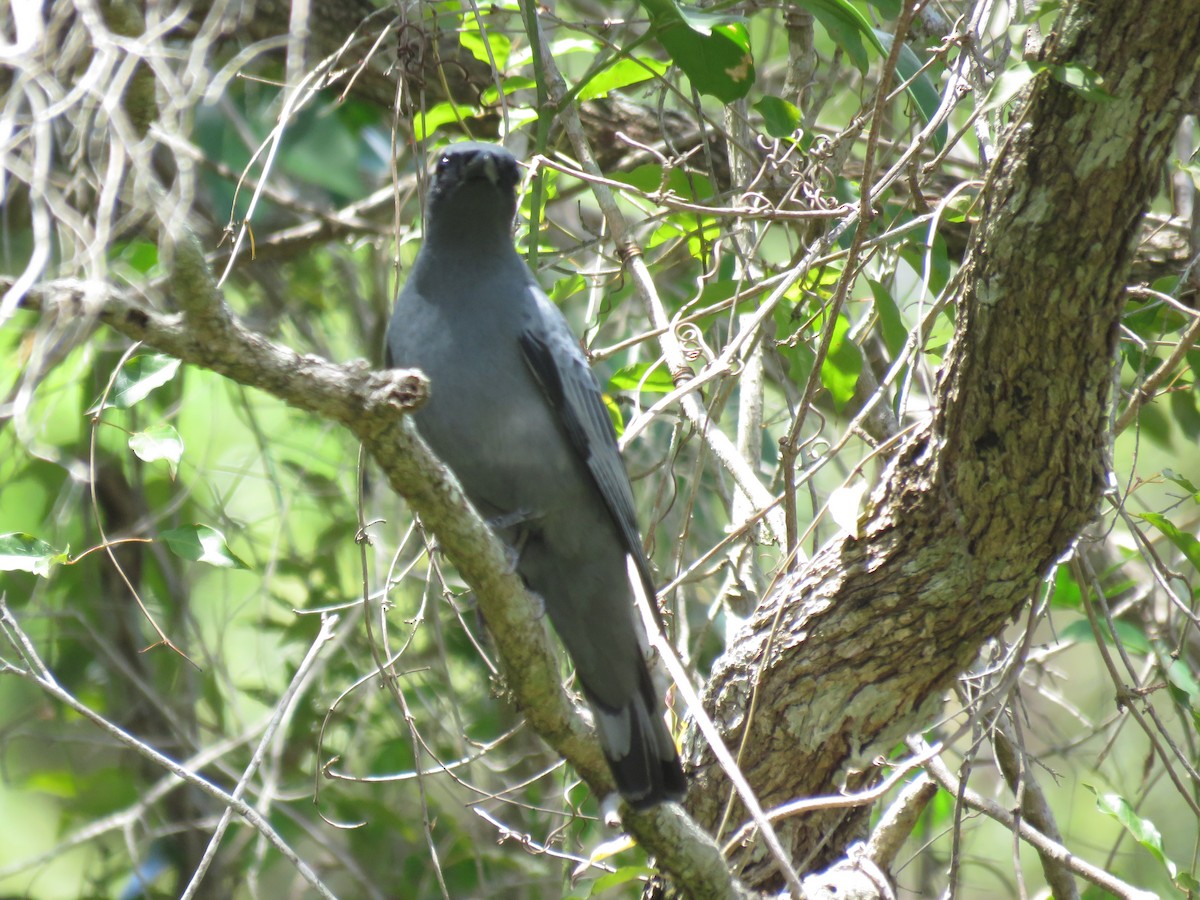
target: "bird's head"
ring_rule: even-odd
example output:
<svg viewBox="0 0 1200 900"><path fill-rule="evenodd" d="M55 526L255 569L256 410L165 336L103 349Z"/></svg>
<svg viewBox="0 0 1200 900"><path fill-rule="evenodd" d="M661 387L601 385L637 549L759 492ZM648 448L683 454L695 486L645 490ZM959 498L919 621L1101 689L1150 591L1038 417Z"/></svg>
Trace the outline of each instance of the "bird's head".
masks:
<svg viewBox="0 0 1200 900"><path fill-rule="evenodd" d="M462 142L448 146L438 157L428 204L427 231L432 235L442 232L444 236L454 235L461 239L476 235L480 237L502 237L511 243L511 228L516 209L516 187L520 179L520 171L516 158L500 145L474 142Z"/></svg>

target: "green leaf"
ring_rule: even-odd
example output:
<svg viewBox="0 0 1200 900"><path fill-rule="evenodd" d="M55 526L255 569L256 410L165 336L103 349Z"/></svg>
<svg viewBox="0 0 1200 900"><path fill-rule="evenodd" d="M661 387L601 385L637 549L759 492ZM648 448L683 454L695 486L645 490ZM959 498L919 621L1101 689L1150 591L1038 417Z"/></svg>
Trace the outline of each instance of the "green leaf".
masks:
<svg viewBox="0 0 1200 900"><path fill-rule="evenodd" d="M519 90L528 90L536 88L536 83L534 79L522 76L501 76L500 84L506 97ZM480 96L481 105L489 106L498 103L500 92L494 83L486 88Z"/></svg>
<svg viewBox="0 0 1200 900"><path fill-rule="evenodd" d="M822 383L831 393L836 408L840 411L853 396L862 367L862 357L860 349L848 336L850 325L848 318L840 314L833 324L835 330L827 355L822 365L820 375Z"/></svg>
<svg viewBox="0 0 1200 900"><path fill-rule="evenodd" d="M614 429L618 437L623 435L625 426L623 416L620 408L613 398L605 393L602 397L603 403L608 410L613 423Z"/></svg>
<svg viewBox="0 0 1200 900"><path fill-rule="evenodd" d="M34 791L62 799L73 798L78 795L80 786L80 774L71 770L46 768L35 772L26 778L22 787Z"/></svg>
<svg viewBox="0 0 1200 900"><path fill-rule="evenodd" d="M25 571L41 577L48 577L52 565L67 563L69 558L67 553L57 551L47 543L27 533L7 533L0 536L0 571Z"/></svg>
<svg viewBox="0 0 1200 900"><path fill-rule="evenodd" d="M1127 621L1116 619L1115 624L1117 637L1126 651L1135 655L1146 656L1152 651L1151 643L1141 628ZM1090 624L1086 619L1078 619L1059 631L1060 640L1084 643L1092 641L1094 637ZM1115 641L1105 622L1101 621L1099 625L1102 636L1107 644L1115 646Z"/></svg>
<svg viewBox="0 0 1200 900"><path fill-rule="evenodd" d="M643 82L663 74L669 69L669 65L659 60L647 57L641 57L634 59L623 59L599 71L578 90L577 100L583 101L605 96L612 91Z"/></svg>
<svg viewBox="0 0 1200 900"><path fill-rule="evenodd" d="M157 245L151 241L139 240L115 245L114 261L122 261L140 274L147 274L157 265L158 259Z"/></svg>
<svg viewBox="0 0 1200 900"><path fill-rule="evenodd" d="M229 550L224 535L210 526L199 524L195 524L162 532L159 535L171 551L182 558L224 568L250 569L248 565Z"/></svg>
<svg viewBox="0 0 1200 900"><path fill-rule="evenodd" d="M725 103L730 103L746 95L756 79L748 32L742 17L699 11L683 7L672 0L640 0L650 16L658 40L700 93L712 96Z"/></svg>
<svg viewBox="0 0 1200 900"><path fill-rule="evenodd" d="M880 319L880 329L886 347L893 357L898 357L907 342L908 331L904 324L898 307L890 292L878 281L867 279L872 292L876 311Z"/></svg>
<svg viewBox="0 0 1200 900"><path fill-rule="evenodd" d="M1156 513L1142 513L1138 517L1154 526L1172 542L1184 555L1194 568L1200 571L1200 542L1191 534L1180 530L1163 515Z"/></svg>
<svg viewBox="0 0 1200 900"><path fill-rule="evenodd" d="M640 363L619 369L610 378L609 385L612 390L621 390L646 393L667 394L675 388L669 373L660 365L652 369L650 363Z"/></svg>
<svg viewBox="0 0 1200 900"><path fill-rule="evenodd" d="M657 874L655 869L645 866L625 866L597 878L593 885L589 896L596 896L604 891L631 883L648 879Z"/></svg>
<svg viewBox="0 0 1200 900"><path fill-rule="evenodd" d="M914 51L906 44L902 44L896 67L896 77L901 82L908 82L906 91L915 104L922 120L928 123L936 113L941 103L940 93L926 72L921 71L923 63ZM948 136L948 126L944 123L933 133L933 143L936 149L942 149ZM874 31L883 52L890 53L893 36L885 32Z"/></svg>
<svg viewBox="0 0 1200 900"><path fill-rule="evenodd" d="M789 102L780 98L772 96L765 96L753 104L753 108L762 115L767 133L773 137L783 138L790 137L796 132L801 118L799 109Z"/></svg>
<svg viewBox="0 0 1200 900"><path fill-rule="evenodd" d="M157 425L140 432L136 432L129 437L128 443L131 450L143 461L150 462L164 460L168 463L171 479L174 480L184 447L183 440L175 428L169 425Z"/></svg>
<svg viewBox="0 0 1200 900"><path fill-rule="evenodd" d="M1181 890L1189 893L1189 896L1200 890L1200 880L1198 880L1189 872L1180 872L1175 879L1175 884Z"/></svg>
<svg viewBox="0 0 1200 900"><path fill-rule="evenodd" d="M1200 409L1197 405L1198 393L1193 390L1177 390L1169 393L1168 402L1172 417L1186 438L1193 442L1200 442Z"/></svg>
<svg viewBox="0 0 1200 900"><path fill-rule="evenodd" d="M997 77L988 93L988 97L981 108L981 114L985 114L1004 106L1012 100L1035 76L1040 71L1028 62L1021 62L1005 70Z"/></svg>
<svg viewBox="0 0 1200 900"><path fill-rule="evenodd" d="M417 141L422 141L426 139L443 125L478 115L480 111L478 107L467 104L453 104L446 101L435 105L427 111L415 117L413 124L414 136Z"/></svg>
<svg viewBox="0 0 1200 900"><path fill-rule="evenodd" d="M290 126L282 146L280 160L285 170L312 185L317 185L342 198L360 197L365 189L359 164L361 145L357 135L335 117L323 114L319 107L305 110Z"/></svg>
<svg viewBox="0 0 1200 900"><path fill-rule="evenodd" d="M865 74L869 65L866 49L863 42L864 37L882 55L887 55L867 20L848 0L796 0L797 5L807 9L829 34L831 38L847 55L860 72Z"/></svg>
<svg viewBox="0 0 1200 900"><path fill-rule="evenodd" d="M487 33L486 39L476 30L464 30L460 35L460 43L466 49L478 60L491 65L491 59L488 53L489 45L497 70L503 72L507 65L512 47L510 39L505 35L497 31L489 29Z"/></svg>
<svg viewBox="0 0 1200 900"><path fill-rule="evenodd" d="M577 273L573 273L558 279L551 288L548 294L555 304L561 306L563 301L587 288L587 281L583 276Z"/></svg>
<svg viewBox="0 0 1200 900"><path fill-rule="evenodd" d="M1170 877L1174 879L1178 871L1175 863L1166 856L1163 848L1161 834L1151 820L1141 818L1124 798L1114 793L1102 793L1090 784L1084 783L1085 787L1097 797L1097 806L1101 811L1117 820L1133 838L1151 853L1166 869Z"/></svg>
<svg viewBox="0 0 1200 900"><path fill-rule="evenodd" d="M1159 665L1165 676L1167 689L1174 702L1192 721L1193 728L1200 732L1200 681L1192 670L1185 658L1174 658L1172 648L1159 642L1156 646Z"/></svg>
<svg viewBox="0 0 1200 900"><path fill-rule="evenodd" d="M1193 501L1200 502L1200 489L1186 477L1179 474L1172 469L1165 467L1162 471L1163 477L1181 487L1191 495Z"/></svg>
<svg viewBox="0 0 1200 900"><path fill-rule="evenodd" d="M1168 675L1167 689L1174 702L1190 717L1194 729L1200 733L1200 706L1197 702L1197 695L1189 692L1177 684Z"/></svg>
<svg viewBox="0 0 1200 900"><path fill-rule="evenodd" d="M846 0L795 0L796 4L810 11L838 46L842 48L855 66L865 74L869 65L867 44L882 57L887 57L892 45L893 35L873 28L870 23L854 5ZM900 81L909 82L906 89L927 124L940 104L940 94L927 73L921 72L922 61L912 49L903 45L897 63L896 74ZM934 135L934 145L940 149L945 143L949 129L943 125ZM888 16L888 9L897 8L893 3L876 3Z"/></svg>
<svg viewBox="0 0 1200 900"><path fill-rule="evenodd" d="M1103 79L1098 73L1086 66L1079 64L1061 64L1048 67L1052 77L1061 83L1076 90L1079 94L1090 100L1097 102L1111 102L1115 97L1107 90Z"/></svg>
<svg viewBox="0 0 1200 900"><path fill-rule="evenodd" d="M87 415L95 415L103 408L130 408L154 391L172 380L179 369L180 360L161 354L136 355L129 359L115 377L112 388L101 406L100 399L87 411Z"/></svg>
<svg viewBox="0 0 1200 900"><path fill-rule="evenodd" d="M682 171L682 167L669 167L665 173L660 164L645 164L626 172L617 172L612 175L613 180L628 184L647 193L655 193L665 190L687 200L701 201L713 197L714 189L711 181L705 177Z"/></svg>
<svg viewBox="0 0 1200 900"><path fill-rule="evenodd" d="M1068 566L1059 565L1055 573L1054 586L1050 601L1050 607L1057 609L1079 609L1082 604L1082 594L1078 585Z"/></svg>
<svg viewBox="0 0 1200 900"><path fill-rule="evenodd" d="M1037 61L1019 63L1005 70L995 81L981 110L985 114L1006 104L1035 77L1043 72L1049 73L1050 77L1076 91L1086 98L1096 102L1109 102L1114 97L1107 89L1100 75L1088 67L1076 64L1064 65L1052 65Z"/></svg>

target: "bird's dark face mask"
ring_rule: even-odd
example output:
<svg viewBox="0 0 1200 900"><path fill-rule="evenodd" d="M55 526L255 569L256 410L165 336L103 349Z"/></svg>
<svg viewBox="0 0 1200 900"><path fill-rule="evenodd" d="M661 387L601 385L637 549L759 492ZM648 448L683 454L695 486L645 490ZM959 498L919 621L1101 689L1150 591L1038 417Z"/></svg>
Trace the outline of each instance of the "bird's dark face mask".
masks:
<svg viewBox="0 0 1200 900"><path fill-rule="evenodd" d="M510 235L517 204L517 186L520 180L520 170L516 159L504 148L494 145L470 142L453 144L444 151L437 161L429 197L427 229L439 228L438 223L451 223L451 232L459 237L458 243L464 243L469 234L475 234L480 244L487 243L485 236L502 236L504 249L511 253Z"/></svg>
<svg viewBox="0 0 1200 900"><path fill-rule="evenodd" d="M465 143L453 145L442 154L437 163L430 199L432 206L454 201L459 194L470 194L470 202L478 208L481 203L486 205L489 194L506 208L511 207L510 216L515 214L516 187L520 179L519 167L514 157L503 149L495 146Z"/></svg>

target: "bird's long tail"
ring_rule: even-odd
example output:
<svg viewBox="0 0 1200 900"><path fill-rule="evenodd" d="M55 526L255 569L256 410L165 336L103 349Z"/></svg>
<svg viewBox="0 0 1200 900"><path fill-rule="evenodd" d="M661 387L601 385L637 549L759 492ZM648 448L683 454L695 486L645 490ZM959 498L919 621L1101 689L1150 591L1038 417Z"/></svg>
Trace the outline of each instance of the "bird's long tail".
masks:
<svg viewBox="0 0 1200 900"><path fill-rule="evenodd" d="M636 809L643 810L663 802L683 800L687 785L674 740L661 715L656 711L662 708L655 695L648 672L643 672L641 690L621 709L610 709L589 696L601 745L623 798Z"/></svg>

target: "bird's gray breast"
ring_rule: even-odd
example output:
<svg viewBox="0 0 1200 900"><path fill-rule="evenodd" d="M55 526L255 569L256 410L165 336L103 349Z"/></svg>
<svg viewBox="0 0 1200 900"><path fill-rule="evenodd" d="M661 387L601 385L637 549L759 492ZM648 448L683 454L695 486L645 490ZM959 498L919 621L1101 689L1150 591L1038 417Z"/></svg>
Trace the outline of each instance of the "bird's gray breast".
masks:
<svg viewBox="0 0 1200 900"><path fill-rule="evenodd" d="M582 465L567 442L551 408L523 358L517 341L524 320L511 305L511 297L480 296L478 302L449 304L407 288L402 293L387 336L393 366L420 368L430 379L429 401L413 416L423 438L456 475L470 499L486 517L523 512L536 517L580 500Z"/></svg>

